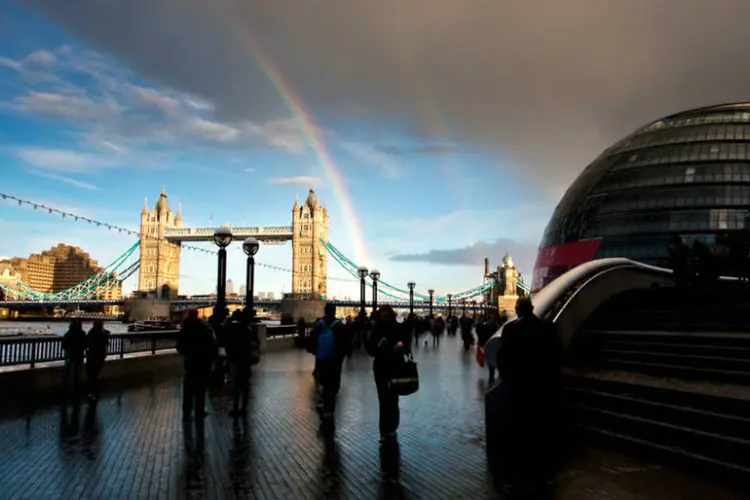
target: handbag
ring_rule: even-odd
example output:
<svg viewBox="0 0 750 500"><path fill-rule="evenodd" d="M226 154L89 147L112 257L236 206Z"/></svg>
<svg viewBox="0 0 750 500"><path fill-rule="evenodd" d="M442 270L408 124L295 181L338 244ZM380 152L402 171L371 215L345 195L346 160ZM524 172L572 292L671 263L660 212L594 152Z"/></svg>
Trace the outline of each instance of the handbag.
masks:
<svg viewBox="0 0 750 500"><path fill-rule="evenodd" d="M419 388L419 378L417 364L414 360L412 354L404 354L400 363L397 363L394 368L394 372L389 382L389 387L400 396L406 396L417 392Z"/></svg>
<svg viewBox="0 0 750 500"><path fill-rule="evenodd" d="M476 360L478 365L483 368L484 366L485 357L484 348L480 347L477 348L476 356Z"/></svg>

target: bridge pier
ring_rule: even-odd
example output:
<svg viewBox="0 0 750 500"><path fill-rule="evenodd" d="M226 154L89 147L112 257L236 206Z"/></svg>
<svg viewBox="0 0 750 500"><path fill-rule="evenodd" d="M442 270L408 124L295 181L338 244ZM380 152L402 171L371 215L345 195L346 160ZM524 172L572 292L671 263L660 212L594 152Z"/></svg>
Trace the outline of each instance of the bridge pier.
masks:
<svg viewBox="0 0 750 500"><path fill-rule="evenodd" d="M134 300L126 300L123 307L124 314L128 321L141 321L155 317L171 318L170 300L146 299L136 299Z"/></svg>
<svg viewBox="0 0 750 500"><path fill-rule="evenodd" d="M282 320L290 317L295 325L301 318L310 323L323 316L326 301L318 299L302 299L284 298L281 302L280 308Z"/></svg>

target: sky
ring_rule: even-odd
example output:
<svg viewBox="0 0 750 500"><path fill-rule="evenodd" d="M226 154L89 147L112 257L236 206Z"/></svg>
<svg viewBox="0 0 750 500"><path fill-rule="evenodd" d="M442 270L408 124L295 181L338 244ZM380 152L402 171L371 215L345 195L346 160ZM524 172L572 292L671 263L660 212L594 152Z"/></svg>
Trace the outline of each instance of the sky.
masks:
<svg viewBox="0 0 750 500"><path fill-rule="evenodd" d="M497 265L507 249L522 272L530 276L539 240L556 202L575 176L607 146L639 127L664 115L697 106L746 99L750 76L737 62L747 59L749 33L745 26L750 4L738 1L616 0L605 2L570 0L563 6L540 0L522 2L477 0L469 9L465 0L343 0L286 2L225 0L132 0L124 3L93 0L4 0L0 21L0 191L135 230L145 197L151 207L164 187L174 209L181 202L186 226L289 225L296 194L303 200L312 184L331 215L330 241L355 263L380 269L383 278L396 285L413 280L421 292L433 287L441 294L467 289L481 283L484 256ZM133 244L133 238L3 201L0 205L0 255L24 256L62 242L80 246L105 266ZM205 293L214 287L214 258L201 252L183 252L180 293ZM278 293L291 289L291 274L262 267L256 275L256 289ZM262 247L258 262L291 268L291 246ZM244 279L244 257L237 245L230 252L228 276L238 285ZM356 283L330 280L329 296L357 296ZM347 276L332 262L329 276Z"/></svg>

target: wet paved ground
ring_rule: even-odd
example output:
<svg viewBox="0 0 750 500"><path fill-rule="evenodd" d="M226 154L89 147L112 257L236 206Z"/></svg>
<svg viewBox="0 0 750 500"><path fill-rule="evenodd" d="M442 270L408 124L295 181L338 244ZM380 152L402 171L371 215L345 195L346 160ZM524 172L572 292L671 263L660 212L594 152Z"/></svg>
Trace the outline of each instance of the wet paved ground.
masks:
<svg viewBox="0 0 750 500"><path fill-rule="evenodd" d="M210 413L203 426L183 425L180 418L180 382L175 379L102 398L96 409L83 404L78 415L53 409L36 412L27 419L0 419L0 498L64 499L69 498L220 498L300 499L309 498L393 498L393 492L382 487L377 427L377 399L370 369L371 361L365 356L354 357L346 363L338 409L336 446L326 447L317 436L317 415L311 407L312 379L312 357L296 351L267 355L253 379L253 396L247 425L237 425L228 417L229 401L225 394L215 394L210 403ZM452 339L445 339L440 349L422 347L417 354L423 386L417 394L402 399L400 474L404 498L444 499L495 498L491 479L485 470L483 393L486 371L477 367L472 354L464 354ZM574 459L560 477L558 499L731 498L731 492L681 473L600 450L589 450Z"/></svg>

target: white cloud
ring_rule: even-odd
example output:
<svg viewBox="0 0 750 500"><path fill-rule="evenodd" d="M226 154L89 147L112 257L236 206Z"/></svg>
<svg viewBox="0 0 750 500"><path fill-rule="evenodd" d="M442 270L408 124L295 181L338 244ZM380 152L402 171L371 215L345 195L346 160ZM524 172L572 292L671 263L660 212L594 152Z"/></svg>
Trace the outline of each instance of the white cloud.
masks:
<svg viewBox="0 0 750 500"><path fill-rule="evenodd" d="M188 118L185 123L185 130L190 134L214 140L220 142L229 142L236 138L241 133L236 128L220 123L199 118Z"/></svg>
<svg viewBox="0 0 750 500"><path fill-rule="evenodd" d="M121 108L118 103L111 100L97 101L84 95L77 95L49 92L31 91L24 95L16 97L14 101L16 109L28 113L80 121L96 121L105 120L119 115Z"/></svg>
<svg viewBox="0 0 750 500"><path fill-rule="evenodd" d="M166 92L150 88L132 85L131 87L138 100L147 105L162 111L170 115L175 115L180 112L181 106L180 101Z"/></svg>
<svg viewBox="0 0 750 500"><path fill-rule="evenodd" d="M376 167L384 177L391 179L395 179L401 176L402 171L398 163L389 155L375 149L372 145L349 141L340 141L336 145L358 160Z"/></svg>
<svg viewBox="0 0 750 500"><path fill-rule="evenodd" d="M271 184L284 185L296 185L298 184L319 186L323 185L323 181L317 177L307 176L293 176L289 177L271 178L266 181Z"/></svg>
<svg viewBox="0 0 750 500"><path fill-rule="evenodd" d="M59 149L33 148L19 148L12 151L14 155L29 164L42 169L70 173L81 173L88 172L105 167L110 167L116 164L112 158L90 153Z"/></svg>
<svg viewBox="0 0 750 500"><path fill-rule="evenodd" d="M55 62L57 59L54 54L46 50L42 49L34 52L30 54L26 57L25 61L32 63L43 64L47 64Z"/></svg>
<svg viewBox="0 0 750 500"><path fill-rule="evenodd" d="M244 171L248 173L252 173L256 172L256 169L254 168L245 168Z"/></svg>
<svg viewBox="0 0 750 500"><path fill-rule="evenodd" d="M84 189L91 190L99 190L98 186L81 181L68 177L60 175L47 172L31 171L32 174L40 177L61 182L77 187Z"/></svg>

